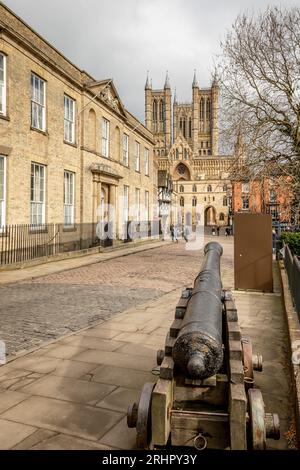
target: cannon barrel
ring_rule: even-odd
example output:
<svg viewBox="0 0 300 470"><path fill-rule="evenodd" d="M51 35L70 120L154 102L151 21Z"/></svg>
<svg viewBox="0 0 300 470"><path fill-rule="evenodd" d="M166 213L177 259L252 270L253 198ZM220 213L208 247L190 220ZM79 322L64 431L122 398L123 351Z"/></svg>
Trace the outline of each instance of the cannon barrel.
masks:
<svg viewBox="0 0 300 470"><path fill-rule="evenodd" d="M220 274L220 258L223 252L222 246L215 242L210 242L205 246L204 251L205 256L200 272L195 280L193 290L187 306L180 330L173 348L173 359L175 364L188 376L194 379L204 379L210 377L218 372L223 362L222 329L222 286Z"/></svg>

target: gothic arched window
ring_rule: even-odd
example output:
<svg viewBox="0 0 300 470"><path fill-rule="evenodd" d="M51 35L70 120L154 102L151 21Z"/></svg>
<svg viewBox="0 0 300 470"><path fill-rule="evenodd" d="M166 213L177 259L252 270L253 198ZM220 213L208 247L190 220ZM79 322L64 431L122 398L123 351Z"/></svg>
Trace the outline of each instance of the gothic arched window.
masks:
<svg viewBox="0 0 300 470"><path fill-rule="evenodd" d="M188 151L185 147L184 152L184 159L187 160L188 160Z"/></svg>
<svg viewBox="0 0 300 470"><path fill-rule="evenodd" d="M184 186L182 185L181 184L179 190L182 194L184 191Z"/></svg>
<svg viewBox="0 0 300 470"><path fill-rule="evenodd" d="M186 137L186 120L184 117L183 122L183 127L182 132L183 130L183 136Z"/></svg>
<svg viewBox="0 0 300 470"><path fill-rule="evenodd" d="M197 186L195 185L193 185L192 191L195 192L197 192Z"/></svg>
<svg viewBox="0 0 300 470"><path fill-rule="evenodd" d="M164 103L162 99L160 101L160 106L159 113L160 121L163 122L164 120Z"/></svg>
<svg viewBox="0 0 300 470"><path fill-rule="evenodd" d="M153 122L156 123L157 121L157 102L155 99L153 102Z"/></svg>
<svg viewBox="0 0 300 470"><path fill-rule="evenodd" d="M209 121L211 117L211 103L210 99L207 99L206 106L206 120L208 120Z"/></svg>
<svg viewBox="0 0 300 470"><path fill-rule="evenodd" d="M212 187L213 186L209 185L207 187L207 192L212 192Z"/></svg>
<svg viewBox="0 0 300 470"><path fill-rule="evenodd" d="M179 158L179 151L177 147L176 149L175 156L176 160L180 159Z"/></svg>
<svg viewBox="0 0 300 470"><path fill-rule="evenodd" d="M225 195L223 198L223 205L224 207L227 206L227 198Z"/></svg>
<svg viewBox="0 0 300 470"><path fill-rule="evenodd" d="M197 198L195 197L193 197L192 202L192 206L195 207L197 206Z"/></svg>
<svg viewBox="0 0 300 470"><path fill-rule="evenodd" d="M204 100L205 99L201 98L200 103L200 120L204 120Z"/></svg>
<svg viewBox="0 0 300 470"><path fill-rule="evenodd" d="M184 197L180 197L180 206L183 207L184 207Z"/></svg>

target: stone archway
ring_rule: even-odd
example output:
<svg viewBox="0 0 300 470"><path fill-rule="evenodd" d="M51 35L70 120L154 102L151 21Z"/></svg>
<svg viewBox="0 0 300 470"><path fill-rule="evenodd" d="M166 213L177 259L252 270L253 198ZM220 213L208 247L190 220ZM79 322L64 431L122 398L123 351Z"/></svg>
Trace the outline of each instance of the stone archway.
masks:
<svg viewBox="0 0 300 470"><path fill-rule="evenodd" d="M205 209L204 217L205 221L205 226L211 226L216 225L216 209L212 206L210 206Z"/></svg>

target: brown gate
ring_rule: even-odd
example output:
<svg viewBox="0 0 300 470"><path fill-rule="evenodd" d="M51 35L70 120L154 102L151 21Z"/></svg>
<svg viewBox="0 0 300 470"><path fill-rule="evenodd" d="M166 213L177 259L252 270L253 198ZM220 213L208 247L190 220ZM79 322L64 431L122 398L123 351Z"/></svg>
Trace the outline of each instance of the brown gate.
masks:
<svg viewBox="0 0 300 470"><path fill-rule="evenodd" d="M235 232L234 245L234 265L235 289L248 289L269 292L273 292L272 255L272 219L270 214L258 214L242 213L234 215L234 228Z"/></svg>

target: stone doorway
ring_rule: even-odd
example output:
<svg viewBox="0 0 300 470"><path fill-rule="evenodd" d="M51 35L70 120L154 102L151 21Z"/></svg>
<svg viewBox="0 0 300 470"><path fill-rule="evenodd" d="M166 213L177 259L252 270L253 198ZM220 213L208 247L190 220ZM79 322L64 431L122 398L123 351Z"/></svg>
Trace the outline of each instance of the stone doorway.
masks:
<svg viewBox="0 0 300 470"><path fill-rule="evenodd" d="M205 217L205 226L212 226L216 225L216 209L212 206L210 206L205 209L204 219Z"/></svg>

